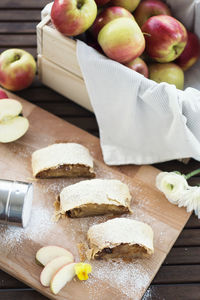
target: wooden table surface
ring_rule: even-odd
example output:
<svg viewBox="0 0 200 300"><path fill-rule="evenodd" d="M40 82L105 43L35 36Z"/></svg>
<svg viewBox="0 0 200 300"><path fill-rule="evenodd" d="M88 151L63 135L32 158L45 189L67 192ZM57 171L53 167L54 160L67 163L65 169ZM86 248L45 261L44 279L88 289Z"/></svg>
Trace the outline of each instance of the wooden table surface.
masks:
<svg viewBox="0 0 200 300"><path fill-rule="evenodd" d="M200 222L193 214L163 264L146 293L143 300L200 300ZM40 19L40 13L43 6L51 1L48 0L0 0L0 53L4 50L10 48L22 48L30 52L36 57L36 26ZM83 129L97 136L98 136L98 128L96 120L93 114L84 109L46 87L42 85L37 77L31 87L26 90L17 93L18 95L66 120ZM7 274L0 270L0 300L42 300L48 299ZM168 171L177 170L187 173L200 167L200 163L193 160L191 160L187 166L177 161L172 161L165 163L154 165L159 169ZM195 177L190 184L200 183L200 177Z"/></svg>

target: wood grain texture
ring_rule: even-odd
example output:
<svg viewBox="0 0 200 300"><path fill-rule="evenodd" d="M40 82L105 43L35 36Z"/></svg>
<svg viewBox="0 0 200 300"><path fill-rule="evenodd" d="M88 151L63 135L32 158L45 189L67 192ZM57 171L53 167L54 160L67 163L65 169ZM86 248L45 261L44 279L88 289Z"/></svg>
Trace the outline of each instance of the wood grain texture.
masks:
<svg viewBox="0 0 200 300"><path fill-rule="evenodd" d="M200 288L200 284L178 284L170 285L172 284L164 285L160 284L162 285L154 285L149 288L146 293L142 300L181 300L185 299L190 300L199 300Z"/></svg>
<svg viewBox="0 0 200 300"><path fill-rule="evenodd" d="M186 247L173 247L170 252L167 256L164 262L164 265L171 265L190 264L200 264L200 246L194 247L184 246ZM187 281L187 276L185 276L185 280Z"/></svg>
<svg viewBox="0 0 200 300"><path fill-rule="evenodd" d="M50 0L19 0L21 1L15 0L1 0L0 3L0 7L1 9L5 9L10 8L8 9L17 8L15 9L24 8L29 9L29 10L34 8L37 9L41 10L44 6L50 2L52 1Z"/></svg>
<svg viewBox="0 0 200 300"><path fill-rule="evenodd" d="M35 30L37 23L38 22L26 22L20 23L22 22L15 22L11 23L9 22L5 22L1 24L0 29L0 34L4 33L5 34L24 34L24 33L35 34Z"/></svg>
<svg viewBox="0 0 200 300"><path fill-rule="evenodd" d="M14 48L15 47L22 48L25 46L31 47L35 46L36 42L36 36L31 34L22 34L18 36L19 35L11 34L8 35L0 34L0 47L4 46L5 47L10 47Z"/></svg>
<svg viewBox="0 0 200 300"><path fill-rule="evenodd" d="M22 34L27 33L27 28L32 28L33 24L40 21L40 16L41 8L49 1L43 0L0 0L0 27L1 33L5 34L5 27L10 34ZM63 96L44 86L36 79L30 88L16 93L20 96L52 112L55 110L55 113L61 115L61 109L67 120L69 115L75 117L77 126L84 128L82 120L79 124L79 117L88 116L88 111L75 104ZM189 275L190 274L184 273L183 284L177 284L179 274L174 273L172 279L174 284L169 283L156 285L152 284L145 295L143 300L199 300L200 290L200 282L187 284ZM25 285L4 272L0 272L0 279L1 284L0 289L0 300L44 300L48 298L30 289L24 289ZM186 247L179 246L171 250L164 263L166 267L164 270L160 269L158 273L164 272L168 273L168 264L175 266L179 264L189 264L192 272L192 264L199 264L199 246ZM199 167L199 162L191 160L189 164L185 165L177 161L172 161L163 163L155 164L157 168L165 171L176 170L186 173ZM186 225L186 228L200 228L200 221L193 214ZM30 46L24 44L23 48L28 51L36 57L36 45ZM89 132L98 136L98 130L95 125L95 128L90 128ZM8 45L2 45L0 48L0 53L8 48ZM187 240L185 235L184 244L189 244L191 239ZM200 184L200 178L195 178L196 182ZM194 235L198 235L199 231L194 231Z"/></svg>
<svg viewBox="0 0 200 300"><path fill-rule="evenodd" d="M186 225L186 228L200 228L200 221L193 213Z"/></svg>
<svg viewBox="0 0 200 300"><path fill-rule="evenodd" d="M186 229L188 230L184 230L180 235L179 238L176 242L175 245L178 246L200 246L200 229Z"/></svg>
<svg viewBox="0 0 200 300"><path fill-rule="evenodd" d="M133 206L133 215L129 217L138 219L142 221L146 221L152 226L155 235L154 239L155 249L155 253L151 259L139 262L149 279L141 289L134 289L132 296L133 299L140 299L156 273L183 227L189 217L184 209L180 209L170 204L155 187L155 177L159 171L154 168L149 166L133 167L132 178L128 177L117 170L117 168L110 168L102 163L102 157L98 139L60 119L33 105L20 99L23 105L24 110L24 115L27 116L30 122L30 128L27 134L21 139L15 143L0 145L0 149L1 155L5 158L0 163L0 169L2 170L3 178L14 178L16 173L19 180L26 180L27 177L31 178L30 155L24 157L19 155L13 156L13 148L16 153L30 153L35 149L39 148L59 140L74 141L81 143L88 147L95 159L97 177L106 178L106 177L119 179L128 184L134 199ZM9 255L4 255L4 248L0 248L0 265L3 270L9 273L52 299L64 299L66 298L76 300L82 295L82 299L88 299L89 286L76 282L71 283L55 298L48 289L43 289L38 281L41 268L35 264L34 257L38 248L46 243L51 241L52 244L58 244L58 231L59 233L59 241L65 248L72 249L77 261L78 259L76 243L86 236L86 232L81 233L76 226L80 226L77 220L72 224L70 220L62 220L66 222L56 224L54 228L47 234L42 244L40 240L23 241L19 251L16 253L16 248L10 249ZM34 195L34 206L41 203L51 211L53 206L49 206L49 201L52 203L58 193L48 192L48 186L50 182L44 180L41 187L41 181L34 181L35 194ZM113 297L120 299L124 297L119 290L106 282L95 281L95 289L101 291L101 300ZM155 282L162 282L162 271L159 279ZM59 179L53 181L59 186ZM66 180L66 185L70 184L71 180ZM73 225L73 239L71 235L72 227ZM128 295L123 299L129 299ZM102 293L102 283L104 287ZM81 222L87 222L82 219Z"/></svg>
<svg viewBox="0 0 200 300"><path fill-rule="evenodd" d="M35 21L40 22L41 18L41 11L39 10L31 10L31 13L30 11L25 9L17 10L12 9L6 10L0 9L0 21L13 22L18 21L22 22L26 21L26 22L30 21L30 19L31 17L31 21Z"/></svg>
<svg viewBox="0 0 200 300"><path fill-rule="evenodd" d="M186 275L187 273L187 283L192 283L196 282L200 283L200 265L181 265L177 266L162 266L159 273L157 273L156 277L155 277L153 282L157 284L180 283L186 283L185 273Z"/></svg>
<svg viewBox="0 0 200 300"><path fill-rule="evenodd" d="M200 288L200 284L172 284L170 285L152 285L147 291L144 296L142 300L170 300L174 299L179 300L185 299L190 300L199 300ZM24 289L22 290L2 290L0 294L0 300L11 300L9 299L16 300L47 300L47 298L36 292L30 289Z"/></svg>
<svg viewBox="0 0 200 300"><path fill-rule="evenodd" d="M42 55L38 55L38 71L40 80L47 86L72 100L76 103L82 106L91 111L93 110L91 105L86 87L83 78L79 77L73 73L62 68L53 63Z"/></svg>

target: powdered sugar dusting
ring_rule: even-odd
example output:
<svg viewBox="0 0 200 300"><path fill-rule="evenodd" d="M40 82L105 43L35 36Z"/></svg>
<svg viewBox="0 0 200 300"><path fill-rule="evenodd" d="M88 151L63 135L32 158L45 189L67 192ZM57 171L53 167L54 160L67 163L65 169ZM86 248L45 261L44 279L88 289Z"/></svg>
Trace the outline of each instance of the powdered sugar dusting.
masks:
<svg viewBox="0 0 200 300"><path fill-rule="evenodd" d="M42 207L42 206L37 205L32 208L32 212L31 219L28 225L25 229L19 227L11 226L7 226L1 225L0 228L0 240L1 248L5 253L5 251L9 252L14 250L16 253L16 250L20 250L21 246L25 240L28 240L38 242L43 242L45 236L47 232L51 230L55 225L55 224L52 220L53 211L49 210L49 208Z"/></svg>
<svg viewBox="0 0 200 300"><path fill-rule="evenodd" d="M139 297L147 286L150 280L149 271L146 266L141 265L141 260L136 260L130 263L126 263L123 261L106 261L108 262L102 261L98 261L92 262L93 273L93 277L86 283L90 289L91 299L100 300L102 296L98 296L98 292L95 288L95 283L100 281L107 282L109 286L110 286L120 292L123 295L120 295L120 299L135 299Z"/></svg>

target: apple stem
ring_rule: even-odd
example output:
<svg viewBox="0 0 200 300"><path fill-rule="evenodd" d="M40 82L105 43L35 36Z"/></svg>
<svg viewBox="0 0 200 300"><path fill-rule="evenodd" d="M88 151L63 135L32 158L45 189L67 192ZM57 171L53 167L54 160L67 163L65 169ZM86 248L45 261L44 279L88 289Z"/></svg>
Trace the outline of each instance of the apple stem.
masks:
<svg viewBox="0 0 200 300"><path fill-rule="evenodd" d="M143 33L142 31L143 35L147 35L147 36L151 37L151 34L144 32Z"/></svg>
<svg viewBox="0 0 200 300"><path fill-rule="evenodd" d="M19 60L21 56L18 54L16 54L13 59L12 62L18 61Z"/></svg>
<svg viewBox="0 0 200 300"><path fill-rule="evenodd" d="M81 0L79 0L77 3L77 8L80 9L82 7L83 3Z"/></svg>

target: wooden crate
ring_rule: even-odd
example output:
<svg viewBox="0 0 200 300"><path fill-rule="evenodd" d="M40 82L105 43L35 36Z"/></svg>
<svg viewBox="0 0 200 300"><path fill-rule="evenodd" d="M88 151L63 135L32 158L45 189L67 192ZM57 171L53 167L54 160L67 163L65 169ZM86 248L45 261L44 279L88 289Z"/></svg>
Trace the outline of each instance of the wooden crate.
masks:
<svg viewBox="0 0 200 300"><path fill-rule="evenodd" d="M70 38L64 36L55 29L51 23L50 16L46 16L37 26L37 37L38 67L39 77L42 82L49 87L66 97L77 103L90 111L94 111L93 110L90 100L83 77L79 65L76 54L76 42L74 39ZM184 158L179 160L185 163L189 162L190 158Z"/></svg>
<svg viewBox="0 0 200 300"><path fill-rule="evenodd" d="M37 29L38 62L38 69L40 80L46 85L82 106L91 111L93 111L83 77L77 60L76 53L76 41L70 38L65 37L56 30L52 25L49 16L47 16L38 24Z"/></svg>

